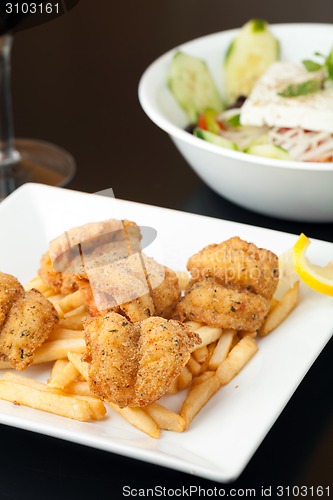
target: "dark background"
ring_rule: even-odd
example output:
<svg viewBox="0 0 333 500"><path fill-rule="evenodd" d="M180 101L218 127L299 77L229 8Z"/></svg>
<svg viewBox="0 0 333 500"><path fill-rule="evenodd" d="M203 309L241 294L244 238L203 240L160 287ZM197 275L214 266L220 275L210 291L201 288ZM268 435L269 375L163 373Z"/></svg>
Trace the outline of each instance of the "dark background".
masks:
<svg viewBox="0 0 333 500"><path fill-rule="evenodd" d="M182 42L213 32L236 27L255 17L262 17L271 22L333 22L333 0L317 0L313 3L300 0L259 1L186 0L113 2L104 0L80 0L77 6L67 14L51 22L17 34L14 44L12 62L12 86L16 135L20 137L38 138L55 143L69 150L77 161L77 172L69 188L91 192L113 187L116 197L169 207L296 233L304 232L310 236L333 241L333 224L292 223L251 213L219 197L203 184L180 156L168 137L147 118L140 107L137 96L137 86L144 69L158 56ZM122 498L122 488L125 484L135 487L198 485L205 487L224 486L185 474L4 426L0 426L2 457L0 461L0 499L33 499ZM333 437L331 364L333 349L331 342L313 366L240 478L226 488L257 488L258 495L261 485L318 485L327 486L331 483Z"/></svg>

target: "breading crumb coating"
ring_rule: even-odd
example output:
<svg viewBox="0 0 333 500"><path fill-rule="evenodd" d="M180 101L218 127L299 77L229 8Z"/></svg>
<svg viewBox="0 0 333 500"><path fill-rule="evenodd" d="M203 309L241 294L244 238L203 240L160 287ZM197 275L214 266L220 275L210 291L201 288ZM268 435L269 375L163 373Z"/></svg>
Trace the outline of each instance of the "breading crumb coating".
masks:
<svg viewBox="0 0 333 500"><path fill-rule="evenodd" d="M121 407L141 407L159 399L167 390L171 383L179 374L183 366L185 366L195 345L201 342L200 338L179 322L158 317L151 317L133 325L118 314L110 312L102 316L87 320L84 324L87 348L85 360L89 362L89 383L91 390L104 400L114 403Z"/></svg>
<svg viewBox="0 0 333 500"><path fill-rule="evenodd" d="M260 295L246 290L239 290L226 287L212 278L208 278L195 282L191 286L177 306L175 317L181 321L192 320L204 323L210 326L224 328L229 328L240 330L256 331L261 325L269 310L269 301Z"/></svg>
<svg viewBox="0 0 333 500"><path fill-rule="evenodd" d="M14 276L0 272L0 330L6 320L8 314L13 304L24 291L24 288Z"/></svg>
<svg viewBox="0 0 333 500"><path fill-rule="evenodd" d="M277 287L279 276L278 257L271 251L258 247L252 243L247 242L238 237L234 237L222 243L209 245L191 257L188 261L187 267L192 276L193 281L199 280L206 277L214 277L227 286L231 285L237 288L247 290L260 295L269 300L273 295Z"/></svg>
<svg viewBox="0 0 333 500"><path fill-rule="evenodd" d="M189 330L186 326L179 322L158 317L152 317L141 322L140 327L139 354L139 362L136 382L135 386L136 396L134 406L144 406L159 399L168 389L171 383L179 374L190 358L190 354L195 345L199 345L201 341L198 335Z"/></svg>
<svg viewBox="0 0 333 500"><path fill-rule="evenodd" d="M37 289L33 289L23 293L13 304L9 312L5 323L0 334L0 349L1 357L11 363L15 369L22 370L32 363L34 354L37 348L41 346L48 337L58 320L56 311L51 303Z"/></svg>
<svg viewBox="0 0 333 500"><path fill-rule="evenodd" d="M138 361L137 354L137 348L139 337L139 330L122 316L111 311L107 314L86 320L84 326L87 349L85 356L85 360L89 362L89 383L92 391L104 400L108 400L122 407L128 406L135 397L135 393L134 386L136 378Z"/></svg>

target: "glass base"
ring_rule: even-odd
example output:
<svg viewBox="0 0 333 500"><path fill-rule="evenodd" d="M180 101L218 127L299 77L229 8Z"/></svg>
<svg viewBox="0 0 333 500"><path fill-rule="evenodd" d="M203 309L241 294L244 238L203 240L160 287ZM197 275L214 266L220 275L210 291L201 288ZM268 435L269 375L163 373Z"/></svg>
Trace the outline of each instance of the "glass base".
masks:
<svg viewBox="0 0 333 500"><path fill-rule="evenodd" d="M0 161L0 201L24 183L31 182L35 182L55 186L64 186L68 184L75 174L76 167L74 158L68 152L61 148L52 144L43 141L26 139L15 139L14 146L19 155L19 160L11 165L1 166L1 158Z"/></svg>

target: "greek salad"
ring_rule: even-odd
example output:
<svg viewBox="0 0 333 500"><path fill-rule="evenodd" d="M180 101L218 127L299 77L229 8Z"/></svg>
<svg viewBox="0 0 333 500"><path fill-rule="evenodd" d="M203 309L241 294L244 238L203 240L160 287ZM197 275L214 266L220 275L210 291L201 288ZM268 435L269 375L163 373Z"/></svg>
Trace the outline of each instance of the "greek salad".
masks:
<svg viewBox="0 0 333 500"><path fill-rule="evenodd" d="M315 52L314 59L304 60L298 64L280 60L280 43L270 31L268 23L259 19L253 19L244 25L230 45L224 57L224 99L222 100L205 61L181 51L175 53L170 66L168 76L168 86L175 99L188 115L189 124L186 130L201 139L223 147L255 155L288 160L311 162L333 162L333 48L328 56Z"/></svg>

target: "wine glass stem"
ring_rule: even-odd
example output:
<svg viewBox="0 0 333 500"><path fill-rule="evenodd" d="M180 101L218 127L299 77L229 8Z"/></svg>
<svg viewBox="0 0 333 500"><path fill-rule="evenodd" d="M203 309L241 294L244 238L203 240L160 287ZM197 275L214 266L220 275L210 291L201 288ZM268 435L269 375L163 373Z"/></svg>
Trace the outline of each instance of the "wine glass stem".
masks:
<svg viewBox="0 0 333 500"><path fill-rule="evenodd" d="M3 167L9 166L17 162L19 158L18 152L15 151L14 144L13 118L11 96L10 80L11 62L11 50L13 38L9 33L0 38L0 169Z"/></svg>

